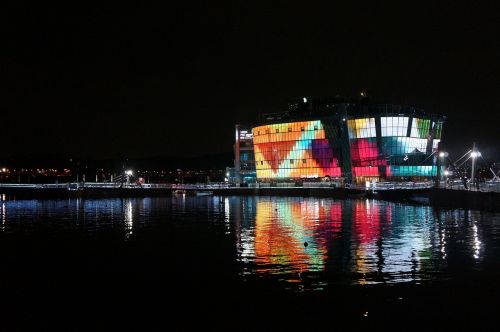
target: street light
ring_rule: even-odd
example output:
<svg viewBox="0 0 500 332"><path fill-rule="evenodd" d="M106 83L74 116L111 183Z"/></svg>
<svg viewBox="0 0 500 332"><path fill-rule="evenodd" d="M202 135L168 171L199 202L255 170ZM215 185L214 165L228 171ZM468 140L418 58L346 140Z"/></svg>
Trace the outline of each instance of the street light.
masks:
<svg viewBox="0 0 500 332"><path fill-rule="evenodd" d="M128 185L130 182L130 178L133 174L133 171L131 170L127 170L125 171L126 177L126 181Z"/></svg>
<svg viewBox="0 0 500 332"><path fill-rule="evenodd" d="M442 151L440 152L439 153L439 157L442 158L448 157L448 152Z"/></svg>
<svg viewBox="0 0 500 332"><path fill-rule="evenodd" d="M471 179L471 181L474 185L475 182L478 186L480 184L476 181L475 172L475 168L476 158L480 157L481 155L482 154L478 151L477 151L475 142L474 141L472 151L470 155L470 156L472 159Z"/></svg>

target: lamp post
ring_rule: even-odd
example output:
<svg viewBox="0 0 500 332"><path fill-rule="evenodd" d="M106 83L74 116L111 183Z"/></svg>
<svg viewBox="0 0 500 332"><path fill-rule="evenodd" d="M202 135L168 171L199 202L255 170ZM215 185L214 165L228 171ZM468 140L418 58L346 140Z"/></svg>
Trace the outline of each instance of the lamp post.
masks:
<svg viewBox="0 0 500 332"><path fill-rule="evenodd" d="M440 187L441 175L441 160L444 158L445 154L442 150L441 152L441 144L439 141L437 148L437 152L438 156L436 164L436 170L435 187L438 188Z"/></svg>
<svg viewBox="0 0 500 332"><path fill-rule="evenodd" d="M471 153L470 156L472 160L471 179L472 183L470 184L474 185L475 183L475 173L476 159L481 156L481 154L480 152L476 150L476 145L474 141L473 146L473 148Z"/></svg>
<svg viewBox="0 0 500 332"><path fill-rule="evenodd" d="M448 152L442 151L440 151L438 155L439 158L438 159L439 162L437 171L439 176L438 177L439 181L440 181L444 178L442 177L447 175L445 159L446 158L448 157ZM444 174L441 173L441 167L444 167Z"/></svg>
<svg viewBox="0 0 500 332"><path fill-rule="evenodd" d="M126 177L126 181L128 185L130 182L130 177L133 175L133 171L132 170L128 170L126 172L125 170Z"/></svg>

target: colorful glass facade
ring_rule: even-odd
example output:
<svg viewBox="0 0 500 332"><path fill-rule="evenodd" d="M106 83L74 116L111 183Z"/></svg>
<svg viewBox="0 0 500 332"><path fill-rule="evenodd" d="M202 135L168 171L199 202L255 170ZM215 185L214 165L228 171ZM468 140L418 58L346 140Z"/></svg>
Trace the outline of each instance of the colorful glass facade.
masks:
<svg viewBox="0 0 500 332"><path fill-rule="evenodd" d="M256 165L257 178L275 179L284 178L315 178L328 176L333 177L340 177L341 173L338 157L335 156L327 138L321 120L309 121L293 122L260 126L253 129L255 161Z"/></svg>
<svg viewBox="0 0 500 332"><path fill-rule="evenodd" d="M426 119L414 118L412 122L411 132L410 136L412 137L421 138L427 138L429 134L430 123L430 119Z"/></svg>
<svg viewBox="0 0 500 332"><path fill-rule="evenodd" d="M413 114L397 114L397 116L376 112L370 116L340 116L307 121L289 122L259 126L253 129L255 159L258 179L320 178L325 177L345 177L355 182L374 181L386 179L401 180L418 177L434 177L437 173L435 154L442 135L443 120L438 117L413 116Z"/></svg>

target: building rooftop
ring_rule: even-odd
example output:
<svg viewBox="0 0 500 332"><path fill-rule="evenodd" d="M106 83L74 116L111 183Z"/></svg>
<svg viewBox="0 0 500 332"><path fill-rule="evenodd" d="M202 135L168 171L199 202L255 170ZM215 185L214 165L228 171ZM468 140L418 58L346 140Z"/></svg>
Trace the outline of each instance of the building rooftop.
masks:
<svg viewBox="0 0 500 332"><path fill-rule="evenodd" d="M337 96L335 97L302 97L290 102L286 110L272 113L263 113L261 117L261 121L267 123L308 119L312 117L316 118L337 116L338 117L348 117L369 116L386 114L388 116L409 115L431 118L440 121L445 121L445 116L425 112L423 109L412 106L372 102L369 98L365 97L357 100Z"/></svg>

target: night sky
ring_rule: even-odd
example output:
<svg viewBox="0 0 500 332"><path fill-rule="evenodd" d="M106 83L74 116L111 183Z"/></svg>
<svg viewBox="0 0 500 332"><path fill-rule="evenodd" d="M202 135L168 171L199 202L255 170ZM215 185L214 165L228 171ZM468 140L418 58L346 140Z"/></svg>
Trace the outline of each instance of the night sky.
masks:
<svg viewBox="0 0 500 332"><path fill-rule="evenodd" d="M194 156L232 151L234 123L255 123L259 112L284 110L291 99L303 96L355 96L365 89L372 100L413 105L449 117L443 133L448 149L454 153L465 152L475 139L487 160L500 160L498 111L500 106L500 35L499 10L492 5L464 4L451 1L426 4L383 6L378 1L370 5L292 5L287 1L231 1L226 6L207 1L182 5L166 2L159 8L138 3L105 6L84 2L49 7L44 3L36 5L16 4L0 10L1 52L0 98L2 142L0 156L49 153L100 158L127 156L140 157L159 155Z"/></svg>

